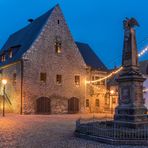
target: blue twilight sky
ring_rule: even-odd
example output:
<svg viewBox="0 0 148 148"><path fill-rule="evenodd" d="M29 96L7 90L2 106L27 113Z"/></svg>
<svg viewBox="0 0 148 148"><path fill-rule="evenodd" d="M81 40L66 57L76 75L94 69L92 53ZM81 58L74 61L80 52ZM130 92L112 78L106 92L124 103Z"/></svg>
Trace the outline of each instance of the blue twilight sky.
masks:
<svg viewBox="0 0 148 148"><path fill-rule="evenodd" d="M138 51L142 50L148 43L148 0L0 0L0 49L4 43L7 39L10 34L14 32L28 24L27 19L30 18L35 18L39 16L58 3L59 3L63 11L66 20L73 36L76 41L86 42L89 43L96 53L109 68L113 67L115 64L119 66L121 62L121 58L123 43L123 31L122 22L125 17L135 17L139 23L141 27L137 28L137 33ZM144 60L148 59L148 51L145 55L140 58L140 60ZM144 39L143 43L141 41Z"/></svg>

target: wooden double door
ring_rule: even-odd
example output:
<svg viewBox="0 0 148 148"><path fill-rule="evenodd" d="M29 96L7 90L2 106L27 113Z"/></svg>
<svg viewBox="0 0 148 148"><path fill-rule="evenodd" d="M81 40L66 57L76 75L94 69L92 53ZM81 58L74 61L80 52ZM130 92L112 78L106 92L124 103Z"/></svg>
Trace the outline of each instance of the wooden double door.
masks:
<svg viewBox="0 0 148 148"><path fill-rule="evenodd" d="M68 101L68 113L78 113L79 111L79 99L74 97L72 99L71 97Z"/></svg>
<svg viewBox="0 0 148 148"><path fill-rule="evenodd" d="M41 97L37 99L37 114L50 114L51 112L51 102L50 98L46 97Z"/></svg>

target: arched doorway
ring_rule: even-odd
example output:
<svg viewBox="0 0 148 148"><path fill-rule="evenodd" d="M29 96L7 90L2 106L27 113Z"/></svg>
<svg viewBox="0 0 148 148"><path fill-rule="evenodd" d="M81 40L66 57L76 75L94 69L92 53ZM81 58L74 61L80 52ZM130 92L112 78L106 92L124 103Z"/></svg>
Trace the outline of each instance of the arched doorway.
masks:
<svg viewBox="0 0 148 148"><path fill-rule="evenodd" d="M68 113L78 113L79 111L79 99L74 97L72 99L71 97L68 101Z"/></svg>
<svg viewBox="0 0 148 148"><path fill-rule="evenodd" d="M51 103L50 98L45 97L41 97L37 99L37 113L40 114L50 114L51 112L51 108L50 101Z"/></svg>

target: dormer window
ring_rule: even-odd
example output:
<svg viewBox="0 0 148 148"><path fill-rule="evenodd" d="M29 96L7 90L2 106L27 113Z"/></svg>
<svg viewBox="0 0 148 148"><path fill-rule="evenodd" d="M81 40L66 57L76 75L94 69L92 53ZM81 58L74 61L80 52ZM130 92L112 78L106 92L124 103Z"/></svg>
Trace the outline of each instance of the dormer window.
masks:
<svg viewBox="0 0 148 148"><path fill-rule="evenodd" d="M1 59L1 60L3 63L6 59L5 54L2 54Z"/></svg>
<svg viewBox="0 0 148 148"><path fill-rule="evenodd" d="M12 48L10 48L8 52L9 56L9 58L12 58L13 54Z"/></svg>

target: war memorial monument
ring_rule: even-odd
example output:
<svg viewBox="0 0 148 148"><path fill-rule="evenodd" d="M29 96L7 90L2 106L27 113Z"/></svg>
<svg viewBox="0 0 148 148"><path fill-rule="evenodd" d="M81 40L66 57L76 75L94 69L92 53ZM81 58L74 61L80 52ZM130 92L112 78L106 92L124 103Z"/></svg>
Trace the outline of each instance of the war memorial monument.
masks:
<svg viewBox="0 0 148 148"><path fill-rule="evenodd" d="M136 19L132 18L130 19L126 18L123 22L124 32L124 41L122 59L122 66L123 68L119 75L117 79L119 90L119 99L118 101L119 103L115 110L115 112L114 119L109 121L97 121L86 123L82 123L80 119L76 123L76 127L75 134L77 137L89 139L112 144L119 144L142 145L148 145L148 119L147 110L145 106L144 107L143 88L143 83L145 80L139 70L138 61L138 57L136 41L136 35L134 27L139 26L139 25Z"/></svg>

